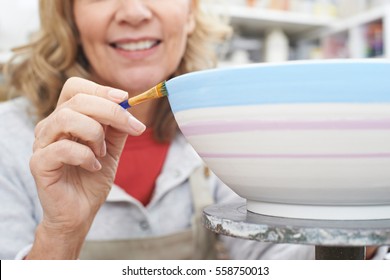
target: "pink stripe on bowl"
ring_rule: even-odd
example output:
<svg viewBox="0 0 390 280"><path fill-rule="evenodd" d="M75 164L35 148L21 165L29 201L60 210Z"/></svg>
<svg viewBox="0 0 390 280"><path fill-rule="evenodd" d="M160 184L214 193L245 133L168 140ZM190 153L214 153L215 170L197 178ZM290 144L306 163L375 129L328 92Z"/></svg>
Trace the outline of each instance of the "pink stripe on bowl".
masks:
<svg viewBox="0 0 390 280"><path fill-rule="evenodd" d="M197 122L180 126L180 128L186 136L192 136L204 134L229 133L234 132L241 132L257 130L337 130L390 130L390 119L385 119L383 120L359 120L327 121L261 121L255 120L233 121L213 121Z"/></svg>
<svg viewBox="0 0 390 280"><path fill-rule="evenodd" d="M275 159L311 159L315 158L330 159L350 159L359 158L363 159L368 158L366 159L375 158L390 158L390 153L378 153L356 154L247 154L241 153L237 154L227 153L198 153L203 158L252 158Z"/></svg>

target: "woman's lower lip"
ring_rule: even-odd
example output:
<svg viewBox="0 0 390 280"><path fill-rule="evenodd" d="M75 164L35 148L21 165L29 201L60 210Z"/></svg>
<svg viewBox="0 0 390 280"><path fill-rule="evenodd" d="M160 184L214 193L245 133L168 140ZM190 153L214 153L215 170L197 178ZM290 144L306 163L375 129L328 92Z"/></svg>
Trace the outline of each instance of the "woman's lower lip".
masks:
<svg viewBox="0 0 390 280"><path fill-rule="evenodd" d="M134 51L126 50L118 48L114 48L115 51L120 55L126 58L130 59L139 60L144 59L152 55L157 52L158 49L160 45L159 43L158 45L156 45L151 48L143 50L138 50Z"/></svg>

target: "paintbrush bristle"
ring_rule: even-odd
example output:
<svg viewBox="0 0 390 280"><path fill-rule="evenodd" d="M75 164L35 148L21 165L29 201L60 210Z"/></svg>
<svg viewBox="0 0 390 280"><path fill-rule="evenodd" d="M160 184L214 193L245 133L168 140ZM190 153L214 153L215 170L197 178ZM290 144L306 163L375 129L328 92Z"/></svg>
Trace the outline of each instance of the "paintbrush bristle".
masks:
<svg viewBox="0 0 390 280"><path fill-rule="evenodd" d="M168 96L168 92L166 86L166 82L164 81L162 82L157 85L157 89L158 91L161 95L162 96Z"/></svg>

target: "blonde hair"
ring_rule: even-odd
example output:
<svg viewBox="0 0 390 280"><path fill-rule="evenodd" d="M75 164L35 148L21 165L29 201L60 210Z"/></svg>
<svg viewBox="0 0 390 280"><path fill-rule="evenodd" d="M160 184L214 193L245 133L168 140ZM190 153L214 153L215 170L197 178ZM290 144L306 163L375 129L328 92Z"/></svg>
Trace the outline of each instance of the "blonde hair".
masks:
<svg viewBox="0 0 390 280"><path fill-rule="evenodd" d="M41 28L34 41L28 45L15 50L16 54L6 68L7 79L7 89L11 96L24 95L31 101L35 108L35 113L39 120L49 115L55 108L62 86L69 77L76 76L89 79L88 63L78 42L78 33L73 16L73 0L40 0L40 12ZM193 5L196 24L194 32L189 36L185 53L179 66L174 76L186 73L215 67L216 59L215 44L223 41L230 32L230 28L216 17L206 14L198 0L194 0ZM172 139L178 129L167 99L160 99L155 114L153 124L156 139L162 141Z"/></svg>

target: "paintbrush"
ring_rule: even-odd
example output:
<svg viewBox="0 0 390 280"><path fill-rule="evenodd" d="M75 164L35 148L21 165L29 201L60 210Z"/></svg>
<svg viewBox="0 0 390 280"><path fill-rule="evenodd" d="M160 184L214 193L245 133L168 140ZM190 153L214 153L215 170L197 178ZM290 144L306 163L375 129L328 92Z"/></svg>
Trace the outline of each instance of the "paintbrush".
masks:
<svg viewBox="0 0 390 280"><path fill-rule="evenodd" d="M119 104L121 106L125 109L127 109L145 101L162 97L167 96L168 96L168 92L166 87L166 83L165 80L154 87L136 96L132 97L127 100L124 101Z"/></svg>

